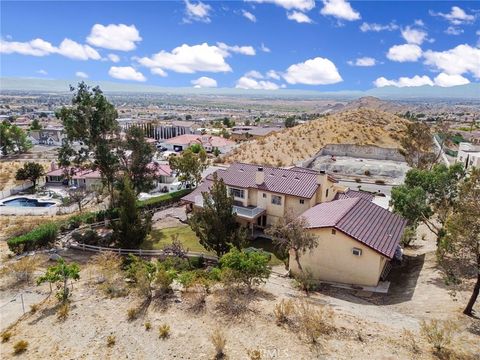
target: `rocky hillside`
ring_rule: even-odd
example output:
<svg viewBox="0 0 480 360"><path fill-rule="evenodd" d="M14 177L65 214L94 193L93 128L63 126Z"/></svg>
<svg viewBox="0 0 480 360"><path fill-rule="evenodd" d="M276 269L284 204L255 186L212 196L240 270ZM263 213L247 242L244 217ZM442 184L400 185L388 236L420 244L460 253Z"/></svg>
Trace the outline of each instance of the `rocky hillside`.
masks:
<svg viewBox="0 0 480 360"><path fill-rule="evenodd" d="M378 98L371 96L363 97L352 101L348 103L343 107L342 112L346 110L353 110L366 108L369 109L382 111L392 113L403 113L408 110L408 107L393 101L382 100Z"/></svg>
<svg viewBox="0 0 480 360"><path fill-rule="evenodd" d="M334 144L338 143L364 145L374 145L382 147L398 148L400 139L405 128L406 120L389 113L362 108L330 115L271 135L263 139L248 142L241 145L230 154L225 160L230 163L237 161L252 163L260 163L277 166L288 166L311 157L327 144Z"/></svg>

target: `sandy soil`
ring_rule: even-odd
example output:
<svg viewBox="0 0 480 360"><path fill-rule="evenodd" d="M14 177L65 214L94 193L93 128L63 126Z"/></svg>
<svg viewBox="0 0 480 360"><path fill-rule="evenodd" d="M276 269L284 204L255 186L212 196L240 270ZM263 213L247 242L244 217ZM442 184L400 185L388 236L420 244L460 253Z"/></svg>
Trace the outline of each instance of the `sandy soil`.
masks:
<svg viewBox="0 0 480 360"><path fill-rule="evenodd" d="M399 147L399 140L405 128L406 121L394 115L376 110L358 109L331 115L272 134L262 139L247 142L241 145L225 158L225 162L229 163L237 161L251 163L258 163L279 166L293 165L314 155L325 145L338 143L364 145L374 145L393 148Z"/></svg>
<svg viewBox="0 0 480 360"><path fill-rule="evenodd" d="M127 309L140 304L142 300L133 293L124 298L108 299L91 282L91 272L86 264L90 255L76 251L67 251L62 255L69 261L80 262L82 269L82 280L75 284L70 314L65 321L59 321L55 315L57 303L53 297L48 298L35 314L27 314L11 328L12 339L1 346L3 359L13 358L12 345L23 338L30 343L26 353L14 357L21 359L89 359L123 357L133 359L211 359L214 352L209 336L215 328L220 327L227 338L226 351L229 359L248 359L247 350L257 349L261 351L264 359L432 359L430 347L419 334L420 321L424 319L452 319L461 325L455 339L455 345L470 353L469 359L477 359L474 354L480 354L480 336L472 330L480 325L479 321L462 316L460 310L469 294L470 289L460 290L452 297L435 265L433 239L428 236L422 241L420 235L415 247L407 251L408 261L399 270L403 276L393 273L390 294L382 295L329 288L313 293L308 298L293 286L291 279L283 277L283 267L275 267L271 277L250 300L247 313L240 317L231 317L218 310L217 305L220 301L221 289L215 291L206 298L206 311L194 314L189 308L189 297L177 289L168 300L155 300L139 318L133 321L127 321ZM282 299L306 300L316 306L329 306L335 313L335 332L322 339L321 346L311 346L295 329L276 325L273 313L274 305ZM414 354L403 337L404 328L412 332L421 350L420 354ZM36 293L37 302L48 296L50 289L46 286L27 286L21 290ZM165 340L158 339L158 328L163 323L171 326L171 336ZM19 289L0 291L0 305ZM116 342L111 348L107 346L107 336L115 336ZM150 331L145 331L144 324L147 320L153 325ZM2 317L2 329L6 320L13 321L14 316ZM17 303L14 312L21 316L21 308Z"/></svg>

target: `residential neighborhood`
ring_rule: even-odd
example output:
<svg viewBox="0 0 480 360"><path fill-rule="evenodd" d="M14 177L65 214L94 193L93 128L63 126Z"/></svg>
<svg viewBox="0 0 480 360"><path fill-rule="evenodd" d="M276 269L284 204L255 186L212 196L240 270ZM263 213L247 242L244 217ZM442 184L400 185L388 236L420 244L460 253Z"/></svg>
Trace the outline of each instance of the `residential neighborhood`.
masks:
<svg viewBox="0 0 480 360"><path fill-rule="evenodd" d="M269 360L357 359L388 360L480 360L480 79L479 6L476 2L366 1L335 0L161 1L4 1L0 2L0 359Z"/></svg>

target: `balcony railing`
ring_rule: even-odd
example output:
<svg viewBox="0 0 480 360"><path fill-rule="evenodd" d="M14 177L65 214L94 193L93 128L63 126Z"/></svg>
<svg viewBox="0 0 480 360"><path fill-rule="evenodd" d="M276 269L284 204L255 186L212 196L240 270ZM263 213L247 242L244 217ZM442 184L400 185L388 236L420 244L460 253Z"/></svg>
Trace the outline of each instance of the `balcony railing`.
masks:
<svg viewBox="0 0 480 360"><path fill-rule="evenodd" d="M234 205L233 208L233 213L234 213L238 216L239 216L250 219L254 219L258 216L265 212L265 209L258 207L246 207ZM195 197L195 205L201 207L203 207L203 197L200 195Z"/></svg>

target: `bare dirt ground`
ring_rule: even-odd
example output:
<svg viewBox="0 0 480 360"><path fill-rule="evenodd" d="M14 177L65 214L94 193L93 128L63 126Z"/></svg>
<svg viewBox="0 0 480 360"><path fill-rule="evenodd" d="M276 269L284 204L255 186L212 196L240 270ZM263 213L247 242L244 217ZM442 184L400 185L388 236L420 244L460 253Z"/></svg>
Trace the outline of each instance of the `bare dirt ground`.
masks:
<svg viewBox="0 0 480 360"><path fill-rule="evenodd" d="M36 286L32 285L8 290L2 280L0 288L0 307L10 298L20 292L34 294L27 298L34 302L46 299L35 314L28 313L15 323L15 319L23 315L19 302L0 308L3 330L13 321L10 331L13 337L1 346L1 359L88 359L125 357L131 359L211 359L215 352L209 336L217 328L221 328L227 339L226 352L229 359L249 359L247 352L254 349L259 350L265 359L435 359L430 347L419 333L420 322L424 319L453 319L460 327L455 336L454 346L469 354L456 359L480 359L480 335L474 332L480 321L463 316L460 311L470 293L470 289L460 290L452 297L435 264L433 239L427 235L423 241L420 235L415 247L406 251L407 259L402 268L394 270L389 294L383 295L329 288L324 288L308 296L296 289L291 279L284 277L283 267L275 267L272 276L250 299L247 310L242 316L232 317L219 310L222 289L215 289L206 297L206 309L198 314L189 310L189 295L181 292L178 287L167 300L156 299L138 319L131 321L127 320L127 310L142 303L141 299L132 291L127 297L108 299L91 281L93 275L88 264L89 254L76 251L62 253L66 260L78 262L82 269L81 280L75 283L69 317L63 321L56 319L57 301L50 293L48 285ZM314 306L327 306L334 310L334 332L323 337L319 345L313 346L298 331L287 326L277 326L273 312L275 306L281 299L306 300ZM12 345L19 340L28 340L29 346L25 353L13 356ZM404 334L404 329L411 331L420 350L414 354ZM171 328L171 336L163 341L158 335L158 326L168 324ZM107 346L108 336L115 336L115 345ZM151 322L152 330L145 330L144 322Z"/></svg>

